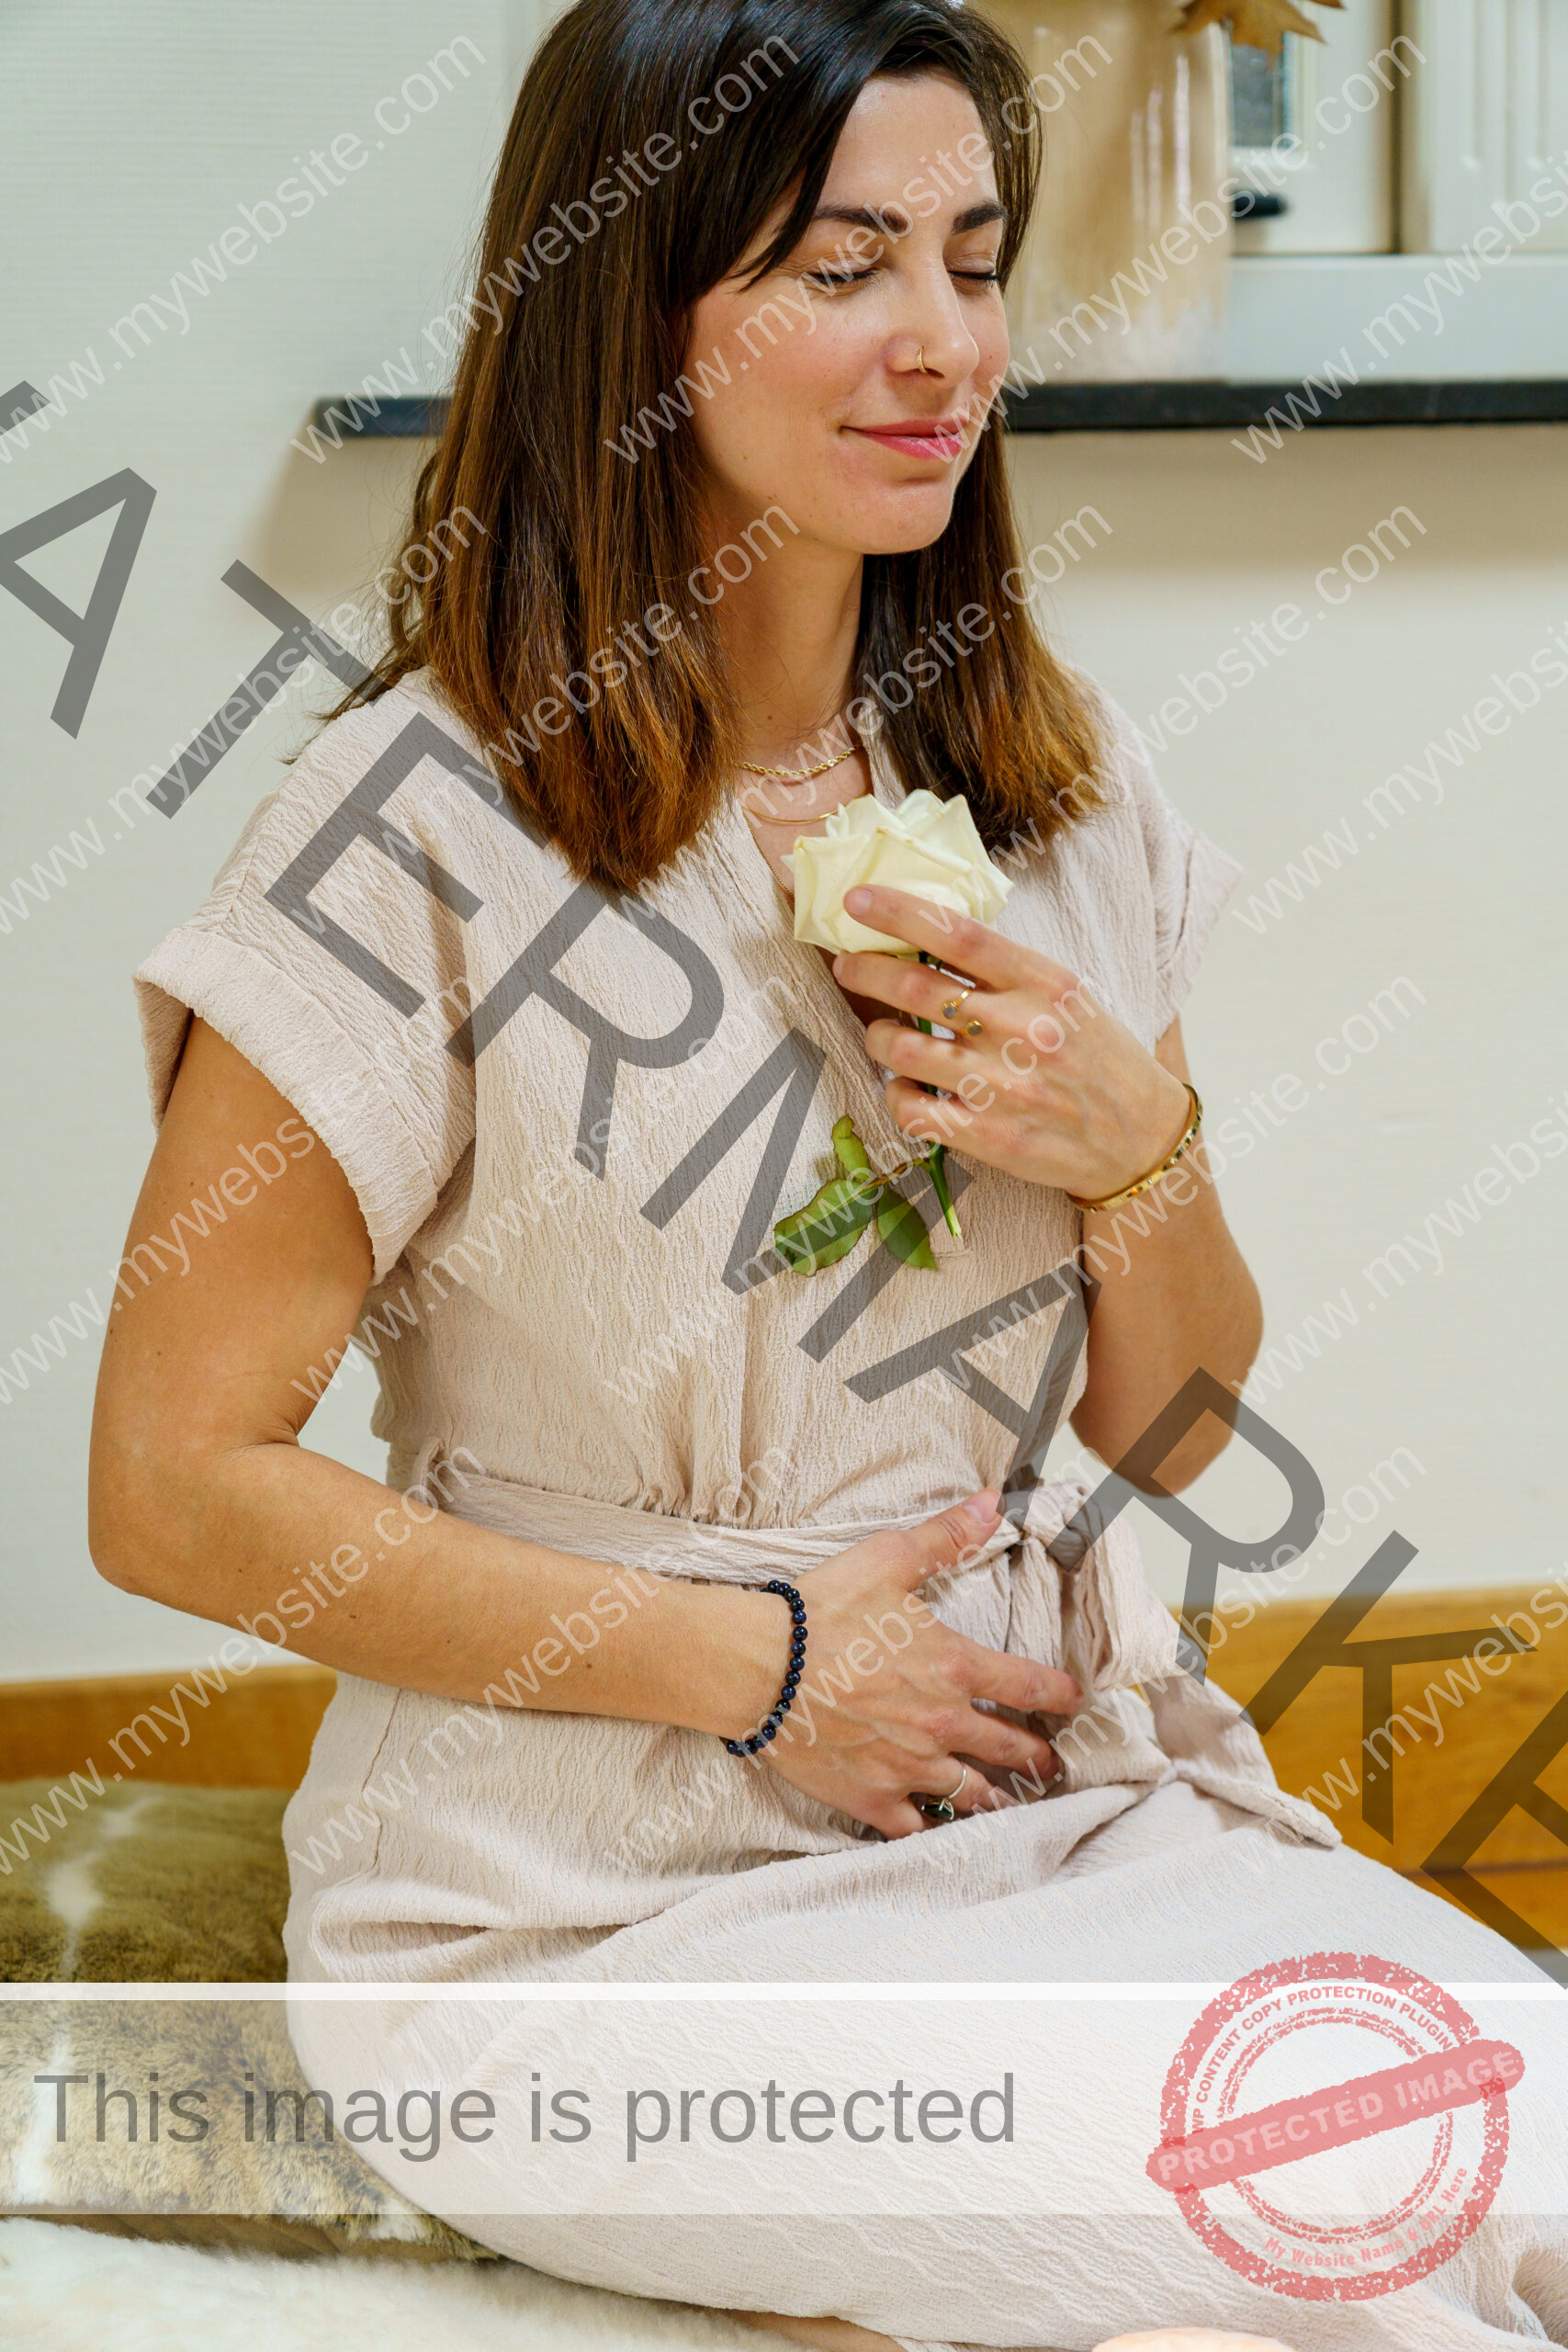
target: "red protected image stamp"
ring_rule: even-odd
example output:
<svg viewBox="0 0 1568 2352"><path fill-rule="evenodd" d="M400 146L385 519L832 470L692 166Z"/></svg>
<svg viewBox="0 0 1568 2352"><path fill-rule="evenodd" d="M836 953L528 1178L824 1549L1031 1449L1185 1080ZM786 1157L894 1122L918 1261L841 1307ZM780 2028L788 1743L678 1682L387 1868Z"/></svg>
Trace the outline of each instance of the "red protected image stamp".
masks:
<svg viewBox="0 0 1568 2352"><path fill-rule="evenodd" d="M1185 2222L1217 2257L1250 2281L1297 2299L1358 2302L1416 2282L1450 2259L1480 2223L1495 2199L1508 2149L1507 2092L1523 2077L1523 2056L1513 2044L1483 2037L1459 2002L1416 1973L1371 1954L1318 1952L1279 1962L1247 1975L1202 2010L1173 2062L1163 2090L1160 2143L1146 2163L1149 2178L1174 2194ZM1359 2142L1377 2143L1359 2168L1348 2212L1345 2149Z"/></svg>

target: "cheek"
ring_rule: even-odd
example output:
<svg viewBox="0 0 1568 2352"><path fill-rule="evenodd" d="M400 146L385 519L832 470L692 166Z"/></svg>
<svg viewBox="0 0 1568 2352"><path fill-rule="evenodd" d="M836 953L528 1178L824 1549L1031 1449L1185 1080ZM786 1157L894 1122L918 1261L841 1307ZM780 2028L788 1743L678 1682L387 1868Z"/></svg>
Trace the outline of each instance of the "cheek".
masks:
<svg viewBox="0 0 1568 2352"><path fill-rule="evenodd" d="M732 368L732 383L707 401L694 401L693 427L702 459L711 477L753 500L779 495L795 476L795 461L806 457L812 441L816 415L777 362L782 355L761 353L741 374L738 365Z"/></svg>
<svg viewBox="0 0 1568 2352"><path fill-rule="evenodd" d="M972 322L971 327L979 354L975 374L980 384L986 385L999 379L1006 374L1010 354L1010 337L1007 321L1001 303L999 300L987 306L986 316Z"/></svg>
<svg viewBox="0 0 1568 2352"><path fill-rule="evenodd" d="M795 425L828 425L851 413L863 380L878 367L884 337L870 310L823 301L814 305L808 317L781 334L773 345L761 341L751 354L738 345L738 358L748 367L741 382L752 388L757 399L787 413Z"/></svg>
<svg viewBox="0 0 1568 2352"><path fill-rule="evenodd" d="M817 314L817 325L779 334L773 345L754 332L750 345L733 334L718 346L731 379L706 400L694 401L694 427L708 461L765 456L775 469L810 445L819 446L835 435L837 419L852 413L860 383L875 360L879 345L846 320ZM693 356L712 357L713 345Z"/></svg>
<svg viewBox="0 0 1568 2352"><path fill-rule="evenodd" d="M715 481L749 492L756 491L759 460L771 476L765 462L770 447L777 447L779 428L774 401L756 363L741 373L742 350L738 358L728 356L729 383L714 381L711 343L696 350L687 361L688 380L692 385L692 428L705 469ZM707 383L712 387L709 397L699 396L703 377L695 371L695 363L708 361Z"/></svg>

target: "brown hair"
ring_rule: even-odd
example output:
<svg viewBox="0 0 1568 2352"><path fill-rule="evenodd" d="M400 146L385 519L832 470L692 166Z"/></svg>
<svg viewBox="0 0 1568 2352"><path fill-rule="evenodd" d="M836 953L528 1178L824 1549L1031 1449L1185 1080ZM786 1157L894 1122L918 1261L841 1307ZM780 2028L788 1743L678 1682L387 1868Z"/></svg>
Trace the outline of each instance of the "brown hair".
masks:
<svg viewBox="0 0 1568 2352"><path fill-rule="evenodd" d="M739 747L734 700L714 615L687 616L686 578L713 553L700 534L700 473L683 347L690 308L737 266L778 203L793 196L792 212L760 267L772 269L795 244L815 208L847 115L872 75L945 73L970 92L989 140L1007 222L998 266L1004 282L1020 252L1039 175L1039 131L1024 64L983 17L942 0L580 0L543 41L521 88L493 186L446 435L420 475L400 564L417 588L389 608L390 646L357 700L376 698L411 671L427 666L529 817L580 875L634 890L703 831L731 776ZM987 430L959 486L950 526L930 548L865 559L856 684L886 708L886 745L905 787L967 797L987 844L1047 834L1095 805L1099 739L1089 694L1045 650L1023 605L900 708L887 706L928 632L975 605L993 612L1004 573L1020 560L999 432Z"/></svg>

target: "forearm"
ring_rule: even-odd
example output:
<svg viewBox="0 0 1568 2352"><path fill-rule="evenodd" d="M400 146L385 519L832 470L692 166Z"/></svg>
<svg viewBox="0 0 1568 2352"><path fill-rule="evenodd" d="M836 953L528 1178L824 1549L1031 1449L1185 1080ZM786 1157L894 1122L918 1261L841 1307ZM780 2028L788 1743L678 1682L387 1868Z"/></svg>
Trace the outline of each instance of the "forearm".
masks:
<svg viewBox="0 0 1568 2352"><path fill-rule="evenodd" d="M369 1679L469 1704L480 1701L672 1724L738 1737L775 1702L788 1650L788 1614L780 1600L600 1563L504 1536L391 1489L290 1442L255 1443L163 1465L151 1491L133 1491L118 1464L103 1467L93 1504L97 1524L140 1530L133 1544L122 1533L103 1562L115 1582L168 1604L279 1642L302 1656Z"/></svg>
<svg viewBox="0 0 1568 2352"><path fill-rule="evenodd" d="M1084 1216L1083 1261L1100 1286L1089 1321L1088 1384L1073 1418L1074 1431L1107 1462L1117 1463L1197 1369L1205 1370L1230 1391L1238 1392L1256 1354L1262 1326L1257 1288L1224 1219L1199 1144L1156 1192L1127 1203L1119 1210ZM1174 1490L1190 1483L1224 1447L1230 1430L1211 1414L1201 1418L1156 1470L1159 1485Z"/></svg>
<svg viewBox="0 0 1568 2352"><path fill-rule="evenodd" d="M1205 1370L1225 1388L1238 1393L1255 1357L1262 1330L1258 1290L1225 1223L1201 1136L1160 1185L1111 1211L1084 1213L1083 1261L1100 1286L1089 1325L1088 1385L1073 1418L1074 1431L1108 1462L1117 1464L1197 1370ZM1211 1413L1201 1418L1161 1464L1147 1465L1161 1486L1173 1491L1191 1482L1227 1443L1231 1428ZM1171 1076L1190 1085L1190 1076L1179 1023L1173 1023L1156 1046L1156 1058Z"/></svg>
<svg viewBox="0 0 1568 2352"><path fill-rule="evenodd" d="M775 1702L788 1654L788 1614L780 1600L614 1567L490 1532L307 1450L297 1442L321 1384L300 1374L342 1360L373 1269L370 1240L353 1190L326 1150L316 1148L176 1264L147 1243L220 1179L240 1137L276 1131L289 1104L214 1031L195 1023L134 1217L100 1368L89 1474L89 1544L99 1571L120 1588L285 1645L300 1655L385 1684L470 1703L497 1690L503 1703L662 1722L739 1736Z"/></svg>

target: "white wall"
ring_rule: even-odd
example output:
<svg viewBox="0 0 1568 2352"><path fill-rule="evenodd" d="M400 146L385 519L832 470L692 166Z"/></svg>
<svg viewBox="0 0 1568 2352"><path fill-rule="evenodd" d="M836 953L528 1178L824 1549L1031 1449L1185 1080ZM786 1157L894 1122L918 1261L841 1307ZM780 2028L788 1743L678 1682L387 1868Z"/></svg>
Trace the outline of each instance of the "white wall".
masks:
<svg viewBox="0 0 1568 2352"><path fill-rule="evenodd" d="M1360 799L1568 618L1562 432L1308 433L1258 466L1219 435L1037 438L1013 449L1032 541L1089 503L1105 522L1052 599L1065 643L1143 718L1254 618L1292 601L1310 617L1309 635L1160 761L1172 797L1247 864L1254 890L1350 811L1359 853L1260 935L1224 917L1188 1021L1199 1081L1214 1110L1295 1071L1311 1102L1230 1175L1224 1193L1267 1295L1273 1343L1347 1288L1360 1319L1262 1408L1310 1455L1333 1498L1402 1446L1423 1466L1364 1536L1322 1555L1321 1589L1333 1589L1394 1523L1422 1547L1406 1584L1532 1577L1556 1566L1553 1396L1562 1392L1554 1236L1564 1178L1553 1166L1373 1311L1361 1269L1541 1114L1564 1074L1546 1052L1561 953L1562 689L1466 762L1439 808L1415 808L1373 847ZM409 492L418 447L361 444L316 465L289 447L317 395L357 388L455 296L478 202L532 21L497 0L466 6L125 7L35 4L7 10L0 38L0 138L12 220L6 379L48 383L91 348L106 375L40 432L0 441L0 530L128 466L157 491L146 537L78 740L50 723L66 648L12 596L0 593L6 750L0 888L96 821L101 840L0 943L6 977L5 1159L11 1227L0 1304L0 1365L94 1292L101 1312L150 1141L129 978L135 962L198 900L241 822L322 698L319 676L260 719L174 822L150 812L117 840L108 795L164 770L271 642L267 626L220 582L236 556L318 616L364 587ZM116 1593L94 1577L85 1546L84 1455L98 1340L90 1314L0 1411L6 1468L0 1678L126 1670L206 1657L213 1629ZM367 141L367 164L144 348L123 359L108 330L315 151L350 131ZM1312 1058L1316 1042L1402 974L1427 1001L1346 1076L1329 1081ZM1323 621L1312 578L1402 503L1427 533ZM372 108L461 34L485 62L378 151ZM1207 1481L1216 1520L1268 1530L1277 1486L1234 1452ZM310 1442L377 1471L362 1374L318 1412ZM107 515L27 562L79 609L107 537ZM1148 1521L1163 1589L1179 1590L1176 1547Z"/></svg>
<svg viewBox="0 0 1568 2352"><path fill-rule="evenodd" d="M80 736L73 742L49 718L67 649L12 596L0 593L6 760L0 887L96 821L105 846L0 941L6 986L5 1167L11 1223L0 1310L0 1364L95 1288L102 1308L151 1140L128 975L156 938L198 901L244 815L276 779L277 752L302 740L301 711L322 707L319 674L263 717L174 821L150 811L120 839L106 798L139 775L154 780L268 649L273 631L220 581L237 557L288 596L323 611L365 585L408 487L412 447L318 466L291 448L317 396L352 390L404 351L434 387L445 372L421 329L458 293L479 205L534 23L517 0L359 0L330 9L283 0L264 6L33 0L0 18L0 154L7 237L5 389L22 377L41 390L85 360L85 398L60 387L62 415L0 440L0 529L129 467L155 488L152 515ZM104 1671L205 1657L212 1629L118 1594L93 1576L85 1544L84 1459L98 1340L92 1324L0 1411L6 1499L0 1588L0 1676ZM201 299L186 293L186 334L170 280L265 197L348 133L359 136L366 161ZM110 515L26 560L33 573L80 611L109 535ZM381 1466L346 1397L323 1409L319 1443ZM175 304L146 345L113 324L157 291ZM396 94L446 46L447 91Z"/></svg>
<svg viewBox="0 0 1568 2352"><path fill-rule="evenodd" d="M1247 877L1219 924L1185 1027L1212 1133L1242 1099L1294 1073L1308 1102L1228 1173L1222 1193L1265 1292L1269 1346L1282 1349L1331 1300L1358 1318L1266 1395L1259 1408L1315 1464L1332 1501L1404 1446L1423 1466L1382 1478L1391 1501L1363 1532L1323 1547L1303 1591L1335 1591L1394 1525L1421 1548L1403 1585L1537 1579L1563 1566L1560 1424L1564 1379L1561 1234L1568 1159L1559 1159L1454 1238L1435 1233L1445 1264L1378 1287L1362 1270L1462 1189L1479 1168L1568 1096L1562 1055L1565 684L1439 776L1441 806L1428 789L1380 829L1362 799L1426 749L1568 623L1568 431L1556 427L1304 432L1259 464L1225 435L1081 435L1018 443L1016 469L1032 543L1091 503L1109 527L1063 578L1053 605L1068 650L1101 677L1141 723L1255 619L1293 603L1306 634L1156 760L1170 797L1247 866ZM1235 1448L1189 1498L1236 1531L1265 1533L1280 1522L1280 1482ZM1316 1063L1317 1045L1400 977L1427 999L1376 1044L1337 1078ZM1356 850L1258 932L1242 919L1250 899L1348 818ZM1313 583L1398 506L1410 509L1379 573L1334 611ZM1175 1543L1149 1541L1178 1595Z"/></svg>

